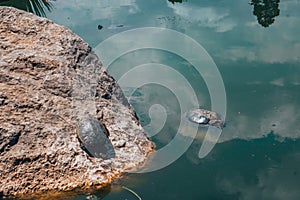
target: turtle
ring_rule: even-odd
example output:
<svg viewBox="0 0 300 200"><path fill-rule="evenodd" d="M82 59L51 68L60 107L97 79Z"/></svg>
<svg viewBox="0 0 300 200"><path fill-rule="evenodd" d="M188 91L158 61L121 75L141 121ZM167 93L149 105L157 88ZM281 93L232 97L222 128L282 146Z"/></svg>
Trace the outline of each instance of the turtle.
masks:
<svg viewBox="0 0 300 200"><path fill-rule="evenodd" d="M79 120L79 122L77 130L77 136L81 145L82 149L91 157L93 157L105 159L109 159L115 157L115 153L114 148L108 137L109 137L109 133L104 124L103 124L97 119L93 117L89 116Z"/></svg>
<svg viewBox="0 0 300 200"><path fill-rule="evenodd" d="M194 110L188 111L186 114L187 119L192 122L200 125L207 126L213 126L223 130L224 127L224 121L221 116L218 113L211 111L203 109L196 109Z"/></svg>

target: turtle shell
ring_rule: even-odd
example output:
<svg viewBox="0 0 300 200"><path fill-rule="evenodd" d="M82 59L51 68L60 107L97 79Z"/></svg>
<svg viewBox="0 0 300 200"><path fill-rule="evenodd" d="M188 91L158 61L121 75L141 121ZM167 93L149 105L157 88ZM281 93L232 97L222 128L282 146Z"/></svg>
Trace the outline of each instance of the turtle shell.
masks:
<svg viewBox="0 0 300 200"><path fill-rule="evenodd" d="M202 125L207 125L214 126L221 129L224 127L224 121L221 116L217 113L212 111L201 109L196 109L188 112L187 111L186 117L187 117L189 121Z"/></svg>
<svg viewBox="0 0 300 200"><path fill-rule="evenodd" d="M82 145L84 150L92 157L107 159L115 157L115 153L114 148L110 141L108 137L109 135L108 131L107 130L104 125L102 125L96 118L90 117L80 119L77 132L78 138Z"/></svg>

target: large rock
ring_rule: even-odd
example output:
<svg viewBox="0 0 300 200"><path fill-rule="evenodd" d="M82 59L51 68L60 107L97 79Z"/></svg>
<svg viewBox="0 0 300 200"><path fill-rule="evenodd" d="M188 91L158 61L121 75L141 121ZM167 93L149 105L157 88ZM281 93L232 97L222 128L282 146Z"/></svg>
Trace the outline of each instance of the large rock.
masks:
<svg viewBox="0 0 300 200"><path fill-rule="evenodd" d="M83 40L66 28L55 24L51 21L17 9L6 7L0 7L0 181L0 195L9 196L33 194L54 190L59 191L65 191L75 189L84 189L92 187L104 187L121 174L143 164L149 152L153 151L153 146L146 136L131 107L113 78L107 73L95 54ZM115 157L104 160L100 158L92 158L81 148L76 132L79 119L86 115L95 117L105 125L109 132L109 139L114 147Z"/></svg>

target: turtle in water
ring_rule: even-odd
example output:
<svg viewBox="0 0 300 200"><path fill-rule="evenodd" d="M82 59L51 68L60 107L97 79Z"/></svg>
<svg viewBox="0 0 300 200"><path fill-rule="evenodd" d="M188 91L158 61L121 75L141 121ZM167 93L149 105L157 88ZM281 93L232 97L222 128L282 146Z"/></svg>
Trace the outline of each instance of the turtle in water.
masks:
<svg viewBox="0 0 300 200"><path fill-rule="evenodd" d="M108 137L109 133L105 126L99 122L96 118L92 117L87 117L80 120L79 123L77 131L77 135L83 149L87 152L89 156L98 158L107 159L115 157L115 153L114 148L110 141Z"/></svg>
<svg viewBox="0 0 300 200"><path fill-rule="evenodd" d="M224 125L224 121L221 116L217 113L212 111L201 109L196 109L188 112L187 111L186 117L187 117L189 121L205 126L205 125L210 126L208 125L216 127L220 129L223 129Z"/></svg>

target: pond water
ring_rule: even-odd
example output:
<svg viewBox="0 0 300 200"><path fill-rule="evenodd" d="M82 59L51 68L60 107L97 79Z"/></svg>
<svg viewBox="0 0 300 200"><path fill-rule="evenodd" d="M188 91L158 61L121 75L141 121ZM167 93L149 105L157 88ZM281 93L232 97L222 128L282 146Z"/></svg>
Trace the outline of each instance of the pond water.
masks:
<svg viewBox="0 0 300 200"><path fill-rule="evenodd" d="M57 23L68 27L95 48L109 37L135 28L152 27L168 28L184 34L193 39L202 46L213 60L223 80L226 96L226 125L217 143L206 157L199 158L198 154L203 142L203 135L198 133L190 147L176 160L163 168L146 173L131 173L118 182L112 185L109 192L99 192L89 198L110 200L129 199L138 199L132 193L120 187L125 186L136 192L143 200L206 199L286 199L300 199L300 68L300 0L254 0L250 3L246 0L239 1L229 0L192 0L184 1L150 0L146 1L138 0L83 0L65 1L50 1L51 5L42 12L50 19ZM175 43L164 43L165 49L145 48L146 44L155 41L144 32L145 47L129 52L125 52L110 64L109 71L118 80L125 74L136 66L144 66L145 69L136 74L131 80L146 80L147 84L137 88L131 87L123 87L138 115L143 125L159 149L163 148L176 136L183 111L176 92L184 94L188 87L187 80L196 96L194 98L186 94L188 108L195 106L210 110L212 106L211 94L204 76L200 74L189 60L167 50L176 44L176 49L185 48L186 42L182 40L182 46L178 45L177 37L173 38ZM158 63L175 70L185 78L183 82L170 71L154 68ZM168 87L149 81L147 77L156 77L156 80L168 80L168 84L175 87L175 92ZM123 41L116 41L117 45L105 50L115 52ZM10 4L21 7L20 3L12 0L0 4ZM87 199L83 194L71 199ZM193 54L192 49L189 55Z"/></svg>

